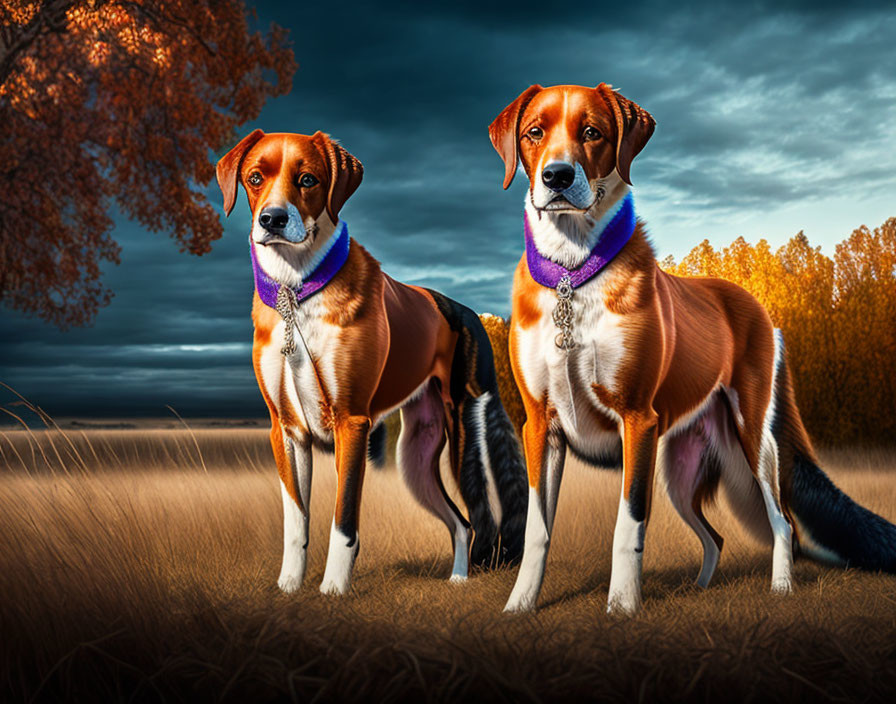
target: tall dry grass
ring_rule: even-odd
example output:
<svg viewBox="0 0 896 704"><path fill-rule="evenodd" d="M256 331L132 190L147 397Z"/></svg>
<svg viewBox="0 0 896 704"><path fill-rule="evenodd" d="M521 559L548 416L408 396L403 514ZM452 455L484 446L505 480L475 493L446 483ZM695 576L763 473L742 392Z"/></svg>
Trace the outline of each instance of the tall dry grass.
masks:
<svg viewBox="0 0 896 704"><path fill-rule="evenodd" d="M619 475L570 462L562 487L557 523L539 612L511 618L500 613L516 573L510 570L474 575L465 586L450 585L450 539L442 524L416 506L394 470L368 472L362 505L361 546L351 595L336 599L318 594L336 485L331 456L315 455L309 575L302 593L287 597L276 590L281 538L279 489L264 430L167 431L74 433L13 431L0 436L0 624L0 700L192 701L381 701L428 700L541 701L583 698L623 701L738 700L842 700L891 701L896 683L896 601L893 578L797 563L795 594L785 599L769 595L770 553L754 545L720 509L708 515L726 539L720 569L708 591L692 586L701 560L697 542L659 496L645 550L645 609L637 618L620 620L604 614ZM849 494L891 519L896 518L896 454L884 451L826 453L829 473Z"/></svg>

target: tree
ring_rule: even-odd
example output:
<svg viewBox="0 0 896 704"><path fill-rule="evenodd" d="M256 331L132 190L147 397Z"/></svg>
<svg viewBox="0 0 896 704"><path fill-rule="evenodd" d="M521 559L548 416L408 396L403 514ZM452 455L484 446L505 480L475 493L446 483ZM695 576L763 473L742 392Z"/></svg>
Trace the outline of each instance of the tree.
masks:
<svg viewBox="0 0 896 704"><path fill-rule="evenodd" d="M493 352L496 373L501 401L518 435L522 438L522 428L526 418L522 399L512 371L509 353L509 341L510 321L488 313L479 316L489 337Z"/></svg>
<svg viewBox="0 0 896 704"><path fill-rule="evenodd" d="M896 218L891 218L877 228L860 227L836 248L834 259L826 256L801 231L774 253L764 239L753 245L740 238L718 252L706 240L696 247L677 264L671 256L662 261L663 269L680 276L718 276L745 287L765 306L774 324L782 329L800 413L812 437L828 444L892 443L896 433L893 399L896 395Z"/></svg>
<svg viewBox="0 0 896 704"><path fill-rule="evenodd" d="M209 155L229 143L237 126L256 117L269 97L289 92L296 63L285 30L273 24L266 34L252 30L245 5L239 0L0 0L0 221L0 303L36 315L61 327L88 324L112 296L101 280L101 261L118 262L120 249L113 237L109 209L114 202L122 213L153 231L168 231L183 251L202 255L222 233L221 221L201 190L215 174Z"/></svg>

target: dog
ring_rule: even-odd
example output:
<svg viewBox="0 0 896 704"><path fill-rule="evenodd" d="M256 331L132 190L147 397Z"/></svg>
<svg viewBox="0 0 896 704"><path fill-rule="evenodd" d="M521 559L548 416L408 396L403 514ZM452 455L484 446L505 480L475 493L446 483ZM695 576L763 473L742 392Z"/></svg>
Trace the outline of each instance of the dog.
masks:
<svg viewBox="0 0 896 704"><path fill-rule="evenodd" d="M285 593L299 589L306 571L313 446L336 453L337 495L321 592L340 595L348 591L358 547L358 518L368 445L382 447L383 417L400 407L402 427L397 445L397 464L411 494L449 528L455 555L450 581L466 581L470 562L485 566L499 562L516 563L521 555L526 507L525 470L515 433L500 401L490 341L479 318L468 308L435 291L400 283L383 273L377 260L352 238L338 213L362 181L362 163L326 135L268 134L256 129L219 160L216 170L227 216L232 211L241 183L253 214L249 246L255 281L252 318L254 324L253 367L272 420L271 443L280 478L284 521L283 559L278 584ZM447 438L452 472L471 517L468 521L449 497L440 477L439 459ZM490 509L489 492L496 493L500 511Z"/></svg>
<svg viewBox="0 0 896 704"><path fill-rule="evenodd" d="M674 508L702 542L704 557L697 583L706 587L716 567L724 541L704 517L703 508L721 485L735 514L754 535L773 544L772 591L786 594L792 590L793 549L817 560L873 570L896 571L896 527L844 496L820 469L796 405L782 337L759 302L742 288L717 278L678 278L659 269L643 223L635 217L629 167L653 134L655 122L651 114L607 85L594 87L532 85L500 113L489 128L490 139L505 165L504 189L511 184L520 163L529 180L524 219L526 250L515 271L509 344L512 368L526 411L523 440L530 489L524 551L519 573L505 611L532 610L541 588L567 448L590 464L623 468L622 488L613 540L608 612L635 613L641 606L642 555L657 463Z"/></svg>

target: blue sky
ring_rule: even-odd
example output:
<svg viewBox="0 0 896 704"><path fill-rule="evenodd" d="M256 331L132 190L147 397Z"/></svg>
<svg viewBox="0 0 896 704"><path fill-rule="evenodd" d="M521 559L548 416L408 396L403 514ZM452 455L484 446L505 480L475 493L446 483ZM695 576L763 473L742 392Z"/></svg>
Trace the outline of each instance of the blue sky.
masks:
<svg viewBox="0 0 896 704"><path fill-rule="evenodd" d="M263 3L258 6L261 27L272 21L290 29L299 66L291 94L270 102L256 121L240 130L329 132L365 164L364 183L342 212L352 234L374 254L395 278L436 288L478 310L508 314L512 270L522 251L521 214L525 183L518 178L508 193L501 190L503 169L487 138L487 126L500 110L530 84L609 82L655 115L657 132L632 167L636 207L649 228L658 256L681 256L705 238L721 246L740 236L779 245L801 229L827 252L861 223L874 227L896 213L896 15L891 4L799 2L589 4L585 6L517 2L505 7L459 1L437 11L416 3L343 3ZM117 295L92 327L64 332L0 308L0 378L57 415L164 415L166 403L189 415L259 416L265 413L251 372L249 311L252 287L247 248L249 215L243 194L212 254L199 258L180 253L165 233L151 233L120 218L116 235L123 246L121 265L107 268L106 280ZM210 183L208 197L220 209L220 192Z"/></svg>

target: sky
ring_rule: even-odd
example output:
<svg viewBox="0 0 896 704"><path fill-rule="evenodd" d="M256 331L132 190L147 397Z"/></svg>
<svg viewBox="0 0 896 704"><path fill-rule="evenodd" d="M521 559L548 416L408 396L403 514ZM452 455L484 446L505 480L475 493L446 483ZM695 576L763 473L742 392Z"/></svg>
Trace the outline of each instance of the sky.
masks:
<svg viewBox="0 0 896 704"><path fill-rule="evenodd" d="M256 121L241 128L239 137L258 127L269 132L329 133L365 164L364 181L341 213L352 235L397 279L438 289L481 312L509 314L512 271L523 250L521 218L526 179L517 178L508 192L502 191L503 165L488 140L487 126L528 85L609 83L653 114L658 128L631 169L637 213L645 221L658 256L682 256L705 238L720 247L741 236L779 246L800 230L828 253L858 225L877 226L896 213L896 10L891 3L789 2L620 3L454 2L439 10L417 2L377 3L343 1L338 3L258 3L259 26L275 22L289 29L299 66L291 94L269 101ZM224 221L225 234L203 258L181 253L166 233L147 232L139 225L118 217L115 235L123 247L120 266L108 265L104 279L116 294L91 327L64 331L0 307L0 379L54 415L93 417L165 416L168 404L187 417L259 417L266 414L251 368L251 273L247 245L250 217L244 194L226 221L215 182L206 191ZM4 390L0 404L13 400Z"/></svg>

